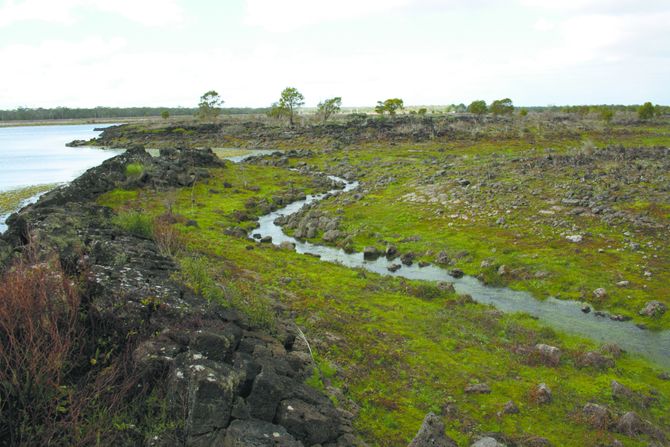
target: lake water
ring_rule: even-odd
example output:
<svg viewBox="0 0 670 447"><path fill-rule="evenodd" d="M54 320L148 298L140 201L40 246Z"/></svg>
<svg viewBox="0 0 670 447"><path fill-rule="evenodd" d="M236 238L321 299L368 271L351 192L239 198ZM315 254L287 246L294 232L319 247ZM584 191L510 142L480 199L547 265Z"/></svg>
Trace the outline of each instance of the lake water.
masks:
<svg viewBox="0 0 670 447"><path fill-rule="evenodd" d="M92 130L101 125L88 124L80 125L29 126L25 127L0 127L0 192L11 190L33 185L63 183L71 181L85 171L122 152L121 150L98 149L89 147L69 148L64 144L76 139L87 140L98 136L101 132ZM4 231L4 223L6 216L0 216L0 232ZM111 126L108 124L101 127Z"/></svg>

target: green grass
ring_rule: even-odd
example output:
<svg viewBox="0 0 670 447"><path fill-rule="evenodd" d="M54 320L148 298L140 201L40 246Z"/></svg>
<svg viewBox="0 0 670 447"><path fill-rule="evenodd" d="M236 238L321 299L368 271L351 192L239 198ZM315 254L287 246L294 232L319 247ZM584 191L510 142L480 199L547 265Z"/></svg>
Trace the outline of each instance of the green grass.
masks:
<svg viewBox="0 0 670 447"><path fill-rule="evenodd" d="M131 163L127 165L126 164L125 173L127 177L140 177L144 172L144 166L140 163L134 162L136 163Z"/></svg>
<svg viewBox="0 0 670 447"><path fill-rule="evenodd" d="M311 179L291 171L269 167L238 165L213 170L207 183L169 193L115 191L102 197L100 201L126 213L135 208L153 216L164 213L166 201L171 201L176 214L199 225L175 224L185 238L188 255L197 261L182 259L184 281L201 290L221 290L210 295L241 308L259 322L273 318L272 302L281 302L293 314L316 353L322 373L309 379L310 384L324 390L329 383L343 389L336 401L356 413L355 427L371 446L406 446L429 410L443 415L448 433L462 445L468 445L476 433L500 431L518 440L529 434L547 437L556 446L577 446L607 444L615 437L628 446L644 446L648 440L593 430L579 418L579 409L589 401L603 403L620 412L634 410L660 427L668 428L667 409L670 405L670 382L659 379L657 367L629 354L616 360L616 367L603 371L577 367L576 360L583 351L599 348L594 343L550 330L526 315L505 314L450 293L439 292L426 283L386 277L333 264L274 247L224 235L224 230L233 224L251 228L254 220L238 222L236 212L248 212L251 218L265 212L261 204L291 189L312 192ZM408 188L395 184L372 191L363 201L346 205L329 202L323 209L342 207L345 225L360 232L354 237L357 247L386 238L415 251L445 247L452 253L466 249L471 253L458 265L474 270L480 258L493 256L510 265L518 258L535 265L534 253L521 257L533 245L520 241L511 231L470 224L448 226L425 207L410 205L397 200ZM404 181L433 169L420 164L383 166L384 162L397 158L403 163L440 153L437 146L350 151L345 156L374 164ZM556 368L537 364L518 350L541 342L561 347L564 358ZM658 400L647 409L612 399L609 387L613 379L647 395L654 394ZM552 246L538 242L532 250L543 254L543 264L553 268L574 268L574 259L562 243ZM530 390L542 381L553 389L554 402L541 407L530 401ZM487 382L494 391L488 395L465 395L464 386L476 382ZM496 415L510 398L522 409L518 415ZM308 162L325 167L345 154L331 154ZM408 235L420 235L418 242L398 242ZM446 404L458 408L455 417L444 411ZM232 183L232 188L219 188L224 181Z"/></svg>
<svg viewBox="0 0 670 447"><path fill-rule="evenodd" d="M47 191L54 188L56 184L46 184L42 185L37 185L5 191L0 191L0 215L6 214L16 210L22 202L36 195Z"/></svg>
<svg viewBox="0 0 670 447"><path fill-rule="evenodd" d="M117 215L113 220L115 224L126 231L135 235L147 238L151 238L153 234L153 221L152 217L140 211L130 211L128 212L123 212Z"/></svg>

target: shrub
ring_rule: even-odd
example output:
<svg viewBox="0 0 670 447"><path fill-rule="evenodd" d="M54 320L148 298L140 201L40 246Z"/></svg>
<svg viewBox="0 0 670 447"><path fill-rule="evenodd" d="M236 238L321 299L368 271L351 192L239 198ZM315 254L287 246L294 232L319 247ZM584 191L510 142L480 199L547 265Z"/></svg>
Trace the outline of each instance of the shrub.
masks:
<svg viewBox="0 0 670 447"><path fill-rule="evenodd" d="M76 289L65 275L56 260L34 264L24 261L17 262L2 278L0 292L0 439L8 439L10 445L20 445L32 442L49 440L61 430L58 423L64 411L63 402L68 396L68 391L60 386L72 365L70 361L81 332L79 328L79 295ZM46 443L38 442L34 445L46 445Z"/></svg>
<svg viewBox="0 0 670 447"><path fill-rule="evenodd" d="M153 223L153 230L152 232L153 238L161 254L168 257L173 257L179 254L182 250L184 246L184 242L180 232L172 224L174 217L169 214L166 214L155 219Z"/></svg>
<svg viewBox="0 0 670 447"><path fill-rule="evenodd" d="M153 236L153 223L150 216L141 212L133 211L121 213L113 218L113 223L130 233L141 237L150 238Z"/></svg>
<svg viewBox="0 0 670 447"><path fill-rule="evenodd" d="M488 112L488 108L485 101L483 100L476 100L471 103L467 108L467 112L477 115L482 115Z"/></svg>
<svg viewBox="0 0 670 447"><path fill-rule="evenodd" d="M126 176L127 177L132 178L136 178L141 176L144 172L144 166L140 163L131 163L126 166L125 172Z"/></svg>

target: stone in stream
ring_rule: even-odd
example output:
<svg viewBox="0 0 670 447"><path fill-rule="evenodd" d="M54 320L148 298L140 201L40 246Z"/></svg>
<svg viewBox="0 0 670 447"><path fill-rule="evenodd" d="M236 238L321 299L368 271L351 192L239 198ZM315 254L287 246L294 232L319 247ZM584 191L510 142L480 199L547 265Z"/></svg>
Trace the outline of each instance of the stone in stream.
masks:
<svg viewBox="0 0 670 447"><path fill-rule="evenodd" d="M401 264L391 264L391 265L387 267L387 270L391 272L395 272L399 270L402 267Z"/></svg>
<svg viewBox="0 0 670 447"><path fill-rule="evenodd" d="M271 236L267 235L269 236L265 236L261 238L260 237L260 242L263 243L271 243L272 241L272 236Z"/></svg>
<svg viewBox="0 0 670 447"><path fill-rule="evenodd" d="M393 259L397 256L398 252L397 247L394 245L388 245L386 248L385 252L385 256L389 259Z"/></svg>
<svg viewBox="0 0 670 447"><path fill-rule="evenodd" d="M582 304L581 310L582 312L587 314L591 312L591 307L585 304L583 306Z"/></svg>
<svg viewBox="0 0 670 447"><path fill-rule="evenodd" d="M363 256L365 260L376 260L381 254L379 250L376 247L372 246L366 246L363 252Z"/></svg>
<svg viewBox="0 0 670 447"><path fill-rule="evenodd" d="M449 271L449 275L457 279L461 278L464 276L464 272L460 269L453 269Z"/></svg>

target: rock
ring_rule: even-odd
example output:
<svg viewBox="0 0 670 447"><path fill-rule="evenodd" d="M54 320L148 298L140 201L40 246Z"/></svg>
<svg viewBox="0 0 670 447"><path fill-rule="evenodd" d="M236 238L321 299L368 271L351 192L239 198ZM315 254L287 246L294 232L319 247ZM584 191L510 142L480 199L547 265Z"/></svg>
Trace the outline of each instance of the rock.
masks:
<svg viewBox="0 0 670 447"><path fill-rule="evenodd" d="M432 413L429 413L425 418L417 434L408 447L458 447L454 440L448 437L445 433L445 429L444 425L439 417Z"/></svg>
<svg viewBox="0 0 670 447"><path fill-rule="evenodd" d="M363 256L365 260L373 260L377 259L380 255L381 254L379 250L376 247L372 246L369 246L365 247L363 252Z"/></svg>
<svg viewBox="0 0 670 447"><path fill-rule="evenodd" d="M199 331L194 337L194 339L191 344L191 349L203 354L207 358L216 361L222 362L226 360L231 356L236 344L236 340L231 337L227 337L223 334L206 331Z"/></svg>
<svg viewBox="0 0 670 447"><path fill-rule="evenodd" d="M539 404L547 404L551 402L553 397L551 390L545 383L541 383L532 391L532 397L533 401Z"/></svg>
<svg viewBox="0 0 670 447"><path fill-rule="evenodd" d="M225 436L222 447L303 447L303 444L290 435L284 427L263 421L250 419L248 420L236 420L232 422L225 432Z"/></svg>
<svg viewBox="0 0 670 447"><path fill-rule="evenodd" d="M630 284L630 282L626 280L623 280L618 282L615 284L619 287L628 287Z"/></svg>
<svg viewBox="0 0 670 447"><path fill-rule="evenodd" d="M591 403L587 403L583 408L582 413L588 424L597 429L603 430L608 428L612 422L612 415L608 408L602 405Z"/></svg>
<svg viewBox="0 0 670 447"><path fill-rule="evenodd" d="M231 416L233 403L240 378L237 372L225 365L206 360L202 360L188 365L184 368L187 384L188 395L187 402L188 413L186 423L186 431L189 436L195 436L215 431L228 425Z"/></svg>
<svg viewBox="0 0 670 447"><path fill-rule="evenodd" d="M593 367L597 369L606 369L614 366L614 362L612 359L608 358L597 352L592 351L588 351L580 356L577 363L583 367Z"/></svg>
<svg viewBox="0 0 670 447"><path fill-rule="evenodd" d="M401 259L402 264L406 265L407 266L411 266L415 257L414 253L409 252L402 255L400 259Z"/></svg>
<svg viewBox="0 0 670 447"><path fill-rule="evenodd" d="M288 394L288 387L285 379L270 371L263 370L254 380L251 392L247 398L247 402L250 407L250 413L252 417L270 422L274 421L275 415L279 404Z"/></svg>
<svg viewBox="0 0 670 447"><path fill-rule="evenodd" d="M464 392L468 394L489 394L491 393L491 389L488 384L484 383L480 383L476 384L472 384L465 387Z"/></svg>
<svg viewBox="0 0 670 447"><path fill-rule="evenodd" d="M298 439L304 441L306 445L321 444L334 440L338 432L337 421L319 411L316 407L298 399L290 399L281 402L277 414L277 422L286 428L288 432Z"/></svg>
<svg viewBox="0 0 670 447"><path fill-rule="evenodd" d="M501 265L498 269L497 271L498 275L503 276L508 275L509 273L509 268L505 265Z"/></svg>
<svg viewBox="0 0 670 447"><path fill-rule="evenodd" d="M260 242L263 243L271 243L272 241L272 236L267 235L260 238Z"/></svg>
<svg viewBox="0 0 670 447"><path fill-rule="evenodd" d="M571 242L575 243L579 243L582 242L583 238L583 236L581 235L568 235L570 236L566 236L566 239Z"/></svg>
<svg viewBox="0 0 670 447"><path fill-rule="evenodd" d="M453 285L453 283L445 282L446 281L441 281L437 283L437 285L438 289L442 291L453 293L455 293L455 289Z"/></svg>
<svg viewBox="0 0 670 447"><path fill-rule="evenodd" d="M504 414L518 414L520 411L518 407L515 403L514 401L510 400L504 406L502 412Z"/></svg>
<svg viewBox="0 0 670 447"><path fill-rule="evenodd" d="M420 268L424 268L430 265L430 263L425 261L420 261L418 264L418 265Z"/></svg>
<svg viewBox="0 0 670 447"><path fill-rule="evenodd" d="M462 270L458 269L453 269L449 271L450 276L451 276L457 279L461 278L464 276L464 272Z"/></svg>
<svg viewBox="0 0 670 447"><path fill-rule="evenodd" d="M626 413L620 417L616 423L616 429L618 432L628 436L634 436L645 433L645 423L636 413L631 411Z"/></svg>
<svg viewBox="0 0 670 447"><path fill-rule="evenodd" d="M395 272L399 270L402 267L401 264L391 264L391 265L387 267L387 270L391 272Z"/></svg>
<svg viewBox="0 0 670 447"><path fill-rule="evenodd" d="M451 260L448 254L444 251L440 251L435 259L435 262L439 264L445 265L450 264Z"/></svg>
<svg viewBox="0 0 670 447"><path fill-rule="evenodd" d="M295 244L292 242L288 241L284 241L279 244L279 248L283 250L291 251L295 250Z"/></svg>
<svg viewBox="0 0 670 447"><path fill-rule="evenodd" d="M506 444L503 444L499 442L494 438L490 437L483 437L485 438L480 438L479 440L472 444L471 443L471 447L506 447Z"/></svg>
<svg viewBox="0 0 670 447"><path fill-rule="evenodd" d="M500 217L496 220L496 224L499 225L504 225L506 223L506 219L504 217Z"/></svg>
<svg viewBox="0 0 670 447"><path fill-rule="evenodd" d="M599 299L603 299L607 297L608 296L607 293L606 289L602 288L598 288L593 291L593 295L597 298Z"/></svg>
<svg viewBox="0 0 670 447"><path fill-rule="evenodd" d="M341 237L341 232L338 230L334 229L326 231L323 235L322 239L327 242L333 242Z"/></svg>
<svg viewBox="0 0 670 447"><path fill-rule="evenodd" d="M397 247L394 245L388 245L386 248L385 252L385 256L390 259L392 259L396 257L398 253Z"/></svg>
<svg viewBox="0 0 670 447"><path fill-rule="evenodd" d="M536 344L535 347L535 352L539 355L541 359L544 363L549 365L556 366L560 363L561 356L561 352L559 348L552 346L544 344Z"/></svg>
<svg viewBox="0 0 670 447"><path fill-rule="evenodd" d="M663 303L659 301L654 300L646 303L644 308L639 311L639 314L642 316L654 317L662 315L667 311L667 306Z"/></svg>
<svg viewBox="0 0 670 447"><path fill-rule="evenodd" d="M612 380L611 383L612 397L615 399L628 401L634 398L635 394L629 388L615 380Z"/></svg>
<svg viewBox="0 0 670 447"><path fill-rule="evenodd" d="M587 313L587 314L591 312L591 307L585 304L581 306L581 310L583 313Z"/></svg>

